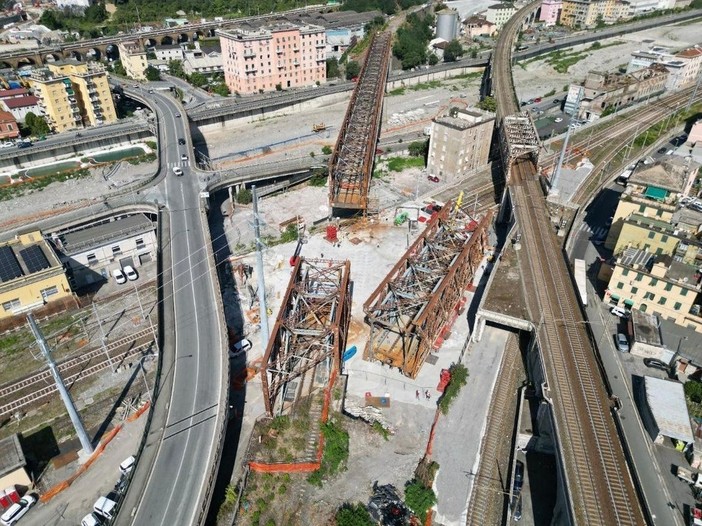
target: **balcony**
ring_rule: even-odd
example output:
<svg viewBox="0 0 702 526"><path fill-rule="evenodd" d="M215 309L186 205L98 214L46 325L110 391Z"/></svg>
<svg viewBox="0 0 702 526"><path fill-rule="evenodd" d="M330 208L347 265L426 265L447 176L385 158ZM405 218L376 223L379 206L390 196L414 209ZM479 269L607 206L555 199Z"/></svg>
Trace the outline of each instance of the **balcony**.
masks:
<svg viewBox="0 0 702 526"><path fill-rule="evenodd" d="M279 63L277 67L279 69L285 69L285 65L283 63Z"/></svg>
<svg viewBox="0 0 702 526"><path fill-rule="evenodd" d="M276 51L277 54L282 54L284 52L283 49L279 48L277 48Z"/></svg>
<svg viewBox="0 0 702 526"><path fill-rule="evenodd" d="M75 106L74 108L73 106L71 110L74 115L80 115L81 111L79 107Z"/></svg>
<svg viewBox="0 0 702 526"><path fill-rule="evenodd" d="M76 103L77 102L75 98L74 97L70 97L68 98L69 102L74 103Z"/></svg>
<svg viewBox="0 0 702 526"><path fill-rule="evenodd" d="M293 61L293 65L297 67L300 66L300 62L296 59Z"/></svg>
<svg viewBox="0 0 702 526"><path fill-rule="evenodd" d="M251 73L255 73L257 71L257 67L254 65L249 69L245 70L246 75L247 74Z"/></svg>
<svg viewBox="0 0 702 526"><path fill-rule="evenodd" d="M244 51L244 57L247 58L253 58L257 55L256 54L254 50L250 48L246 48Z"/></svg>
<svg viewBox="0 0 702 526"><path fill-rule="evenodd" d="M294 53L295 52L299 52L300 50L300 48L296 43L293 48Z"/></svg>
<svg viewBox="0 0 702 526"><path fill-rule="evenodd" d="M314 46L318 49L322 49L326 48L326 43L318 43Z"/></svg>
<svg viewBox="0 0 702 526"><path fill-rule="evenodd" d="M74 117L74 121L77 122L82 122L82 118L79 114L75 116Z"/></svg>
<svg viewBox="0 0 702 526"><path fill-rule="evenodd" d="M75 93L73 89L68 88L67 87L66 92L69 96L71 96L75 95Z"/></svg>

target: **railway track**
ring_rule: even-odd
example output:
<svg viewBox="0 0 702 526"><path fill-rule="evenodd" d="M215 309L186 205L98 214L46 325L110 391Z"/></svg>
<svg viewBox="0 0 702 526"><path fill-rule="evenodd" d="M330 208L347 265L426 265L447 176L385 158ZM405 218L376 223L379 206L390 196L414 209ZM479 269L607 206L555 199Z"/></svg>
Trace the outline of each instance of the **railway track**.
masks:
<svg viewBox="0 0 702 526"><path fill-rule="evenodd" d="M106 344L105 349L101 347L92 349L81 355L67 359L58 364L58 368L65 383L69 386L101 371L113 364L118 364L140 355L154 343L153 332L149 327L131 335ZM11 414L16 411L31 406L57 391L50 370L46 369L15 382L0 387L0 416Z"/></svg>

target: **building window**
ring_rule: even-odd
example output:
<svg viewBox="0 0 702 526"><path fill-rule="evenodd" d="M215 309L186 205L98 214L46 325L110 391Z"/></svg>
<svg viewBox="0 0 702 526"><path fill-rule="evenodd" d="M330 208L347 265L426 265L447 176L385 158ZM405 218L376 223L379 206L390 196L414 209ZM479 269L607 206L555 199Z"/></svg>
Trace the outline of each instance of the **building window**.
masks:
<svg viewBox="0 0 702 526"><path fill-rule="evenodd" d="M136 247L137 249L141 249L145 247L145 244L143 238L137 238L135 241Z"/></svg>
<svg viewBox="0 0 702 526"><path fill-rule="evenodd" d="M3 308L6 312L15 310L15 309L19 308L21 304L19 298L18 298L5 302L1 303Z"/></svg>
<svg viewBox="0 0 702 526"><path fill-rule="evenodd" d="M658 303L660 305L665 305L665 304L667 300L665 297L660 297Z"/></svg>
<svg viewBox="0 0 702 526"><path fill-rule="evenodd" d="M679 311L682 305L680 302L676 302L674 305L674 309L675 311Z"/></svg>
<svg viewBox="0 0 702 526"><path fill-rule="evenodd" d="M642 281L643 278L643 274L637 274L637 277L636 275L635 281Z"/></svg>
<svg viewBox="0 0 702 526"><path fill-rule="evenodd" d="M87 255L87 262L89 266L93 266L93 265L97 264L98 261L96 256L95 253L92 253Z"/></svg>
<svg viewBox="0 0 702 526"><path fill-rule="evenodd" d="M665 289L663 290L667 291L670 291L672 289L672 285L671 283L666 283L665 285Z"/></svg>
<svg viewBox="0 0 702 526"><path fill-rule="evenodd" d="M111 247L113 256L116 256L122 254L121 249L119 245L116 245Z"/></svg>
<svg viewBox="0 0 702 526"><path fill-rule="evenodd" d="M680 294L682 296L687 296L688 290L683 288L682 287Z"/></svg>
<svg viewBox="0 0 702 526"><path fill-rule="evenodd" d="M648 236L649 239L654 239L655 237L655 232L651 231L649 231Z"/></svg>
<svg viewBox="0 0 702 526"><path fill-rule="evenodd" d="M622 289L624 284L622 282L618 282L616 285L617 290L618 289Z"/></svg>
<svg viewBox="0 0 702 526"><path fill-rule="evenodd" d="M658 279L654 278L652 278L650 282L651 287L652 286L656 286L658 281Z"/></svg>
<svg viewBox="0 0 702 526"><path fill-rule="evenodd" d="M632 287L631 290L631 294L636 294L638 291L638 287Z"/></svg>
<svg viewBox="0 0 702 526"><path fill-rule="evenodd" d="M644 213L646 210L646 205L640 205L639 207L639 211L640 213Z"/></svg>
<svg viewBox="0 0 702 526"><path fill-rule="evenodd" d="M623 276L627 276L629 273L629 269L623 269L622 274Z"/></svg>
<svg viewBox="0 0 702 526"><path fill-rule="evenodd" d="M58 294L58 288L57 286L53 286L48 288L40 290L43 299L45 300L49 297L53 295Z"/></svg>
<svg viewBox="0 0 702 526"><path fill-rule="evenodd" d="M662 235L661 240L661 242L667 242L668 238L668 236L666 235Z"/></svg>
<svg viewBox="0 0 702 526"><path fill-rule="evenodd" d="M652 300L655 299L655 294L650 292L646 292L644 296L644 299L648 300Z"/></svg>

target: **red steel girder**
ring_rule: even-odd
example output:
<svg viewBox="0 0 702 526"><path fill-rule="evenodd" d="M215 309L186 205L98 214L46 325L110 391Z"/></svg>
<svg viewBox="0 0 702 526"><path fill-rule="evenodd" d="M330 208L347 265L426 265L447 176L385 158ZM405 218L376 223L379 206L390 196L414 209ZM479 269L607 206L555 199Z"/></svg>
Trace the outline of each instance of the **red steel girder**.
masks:
<svg viewBox="0 0 702 526"><path fill-rule="evenodd" d="M261 376L266 412L272 417L279 396L285 385L327 359L331 359L331 371L339 372L341 355L345 348L350 318L351 297L350 282L350 261L299 258L294 268L270 339L262 361Z"/></svg>
<svg viewBox="0 0 702 526"><path fill-rule="evenodd" d="M336 144L329 161L329 203L332 210L366 211L368 203L368 196L377 142L379 138L384 92L387 79L391 32L375 34L371 43L355 89L352 95Z"/></svg>
<svg viewBox="0 0 702 526"><path fill-rule="evenodd" d="M469 216L449 204L433 218L419 237L409 248L364 304L365 319L371 327L369 341L363 356L367 359L376 359L391 366L398 367L405 376L415 378L446 324L451 318L467 287L471 282L488 243L487 230L492 218L491 211L483 218L472 234L465 229L470 222Z"/></svg>

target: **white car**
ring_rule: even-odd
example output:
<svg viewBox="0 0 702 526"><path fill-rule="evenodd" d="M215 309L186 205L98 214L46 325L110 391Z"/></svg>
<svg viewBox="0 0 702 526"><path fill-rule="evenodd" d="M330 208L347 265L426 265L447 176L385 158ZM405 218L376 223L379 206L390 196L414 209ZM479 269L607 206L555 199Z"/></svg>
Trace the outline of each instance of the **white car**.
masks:
<svg viewBox="0 0 702 526"><path fill-rule="evenodd" d="M245 338L235 344L232 349L229 353L230 358L234 358L241 353L245 353L252 348L252 342Z"/></svg>
<svg viewBox="0 0 702 526"><path fill-rule="evenodd" d="M125 475L129 474L132 470L134 466L135 462L135 458L134 456L130 456L122 462L119 466L120 474L121 472L124 476Z"/></svg>
<svg viewBox="0 0 702 526"><path fill-rule="evenodd" d="M90 513L83 518L81 522L81 526L105 526L105 521L94 513Z"/></svg>
<svg viewBox="0 0 702 526"><path fill-rule="evenodd" d="M173 169L173 173L177 176L182 176L183 174L183 170L179 167L174 167Z"/></svg>
<svg viewBox="0 0 702 526"><path fill-rule="evenodd" d="M186 154L182 154L181 156L181 160L183 161L187 161L188 160L188 156Z"/></svg>
<svg viewBox="0 0 702 526"><path fill-rule="evenodd" d="M36 498L31 495L25 495L19 502L12 505L0 518L0 522L5 526L10 526L16 523L28 512L29 508L36 503Z"/></svg>
<svg viewBox="0 0 702 526"><path fill-rule="evenodd" d="M559 117L556 117L554 120L555 123L559 123L563 121L563 118Z"/></svg>
<svg viewBox="0 0 702 526"><path fill-rule="evenodd" d="M130 281L134 281L138 279L138 275L132 266L128 265L125 265L122 270L126 276Z"/></svg>
<svg viewBox="0 0 702 526"><path fill-rule="evenodd" d="M116 269L112 271L112 274L117 284L122 284L126 283L127 279L125 275L121 269Z"/></svg>

